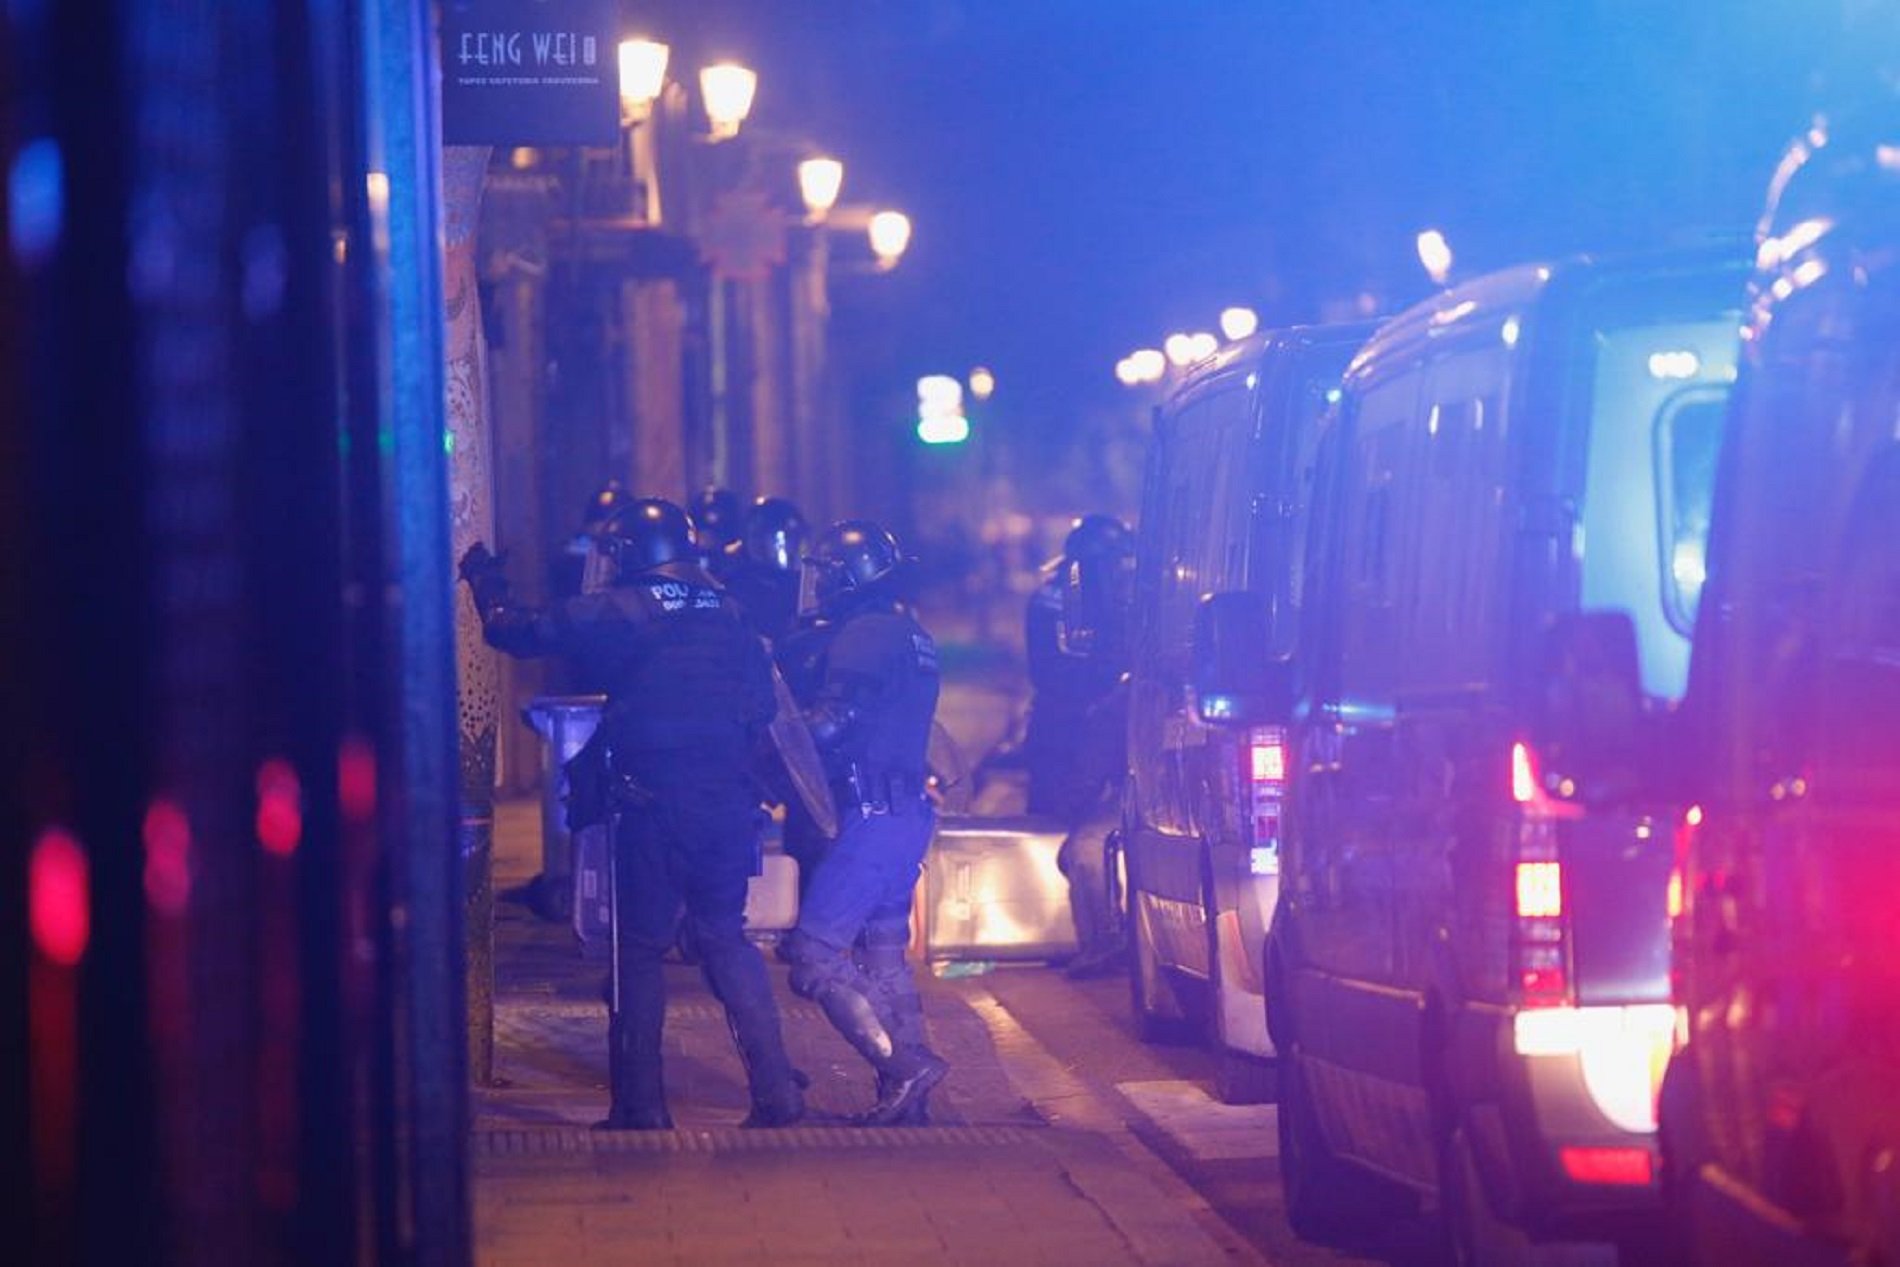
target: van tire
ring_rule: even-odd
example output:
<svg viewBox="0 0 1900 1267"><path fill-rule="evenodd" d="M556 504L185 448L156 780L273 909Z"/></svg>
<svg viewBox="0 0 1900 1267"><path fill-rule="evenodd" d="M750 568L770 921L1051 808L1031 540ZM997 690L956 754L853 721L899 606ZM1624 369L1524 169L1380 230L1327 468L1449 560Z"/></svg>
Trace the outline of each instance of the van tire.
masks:
<svg viewBox="0 0 1900 1267"><path fill-rule="evenodd" d="M1417 1202L1408 1189L1339 1158L1326 1143L1298 1055L1290 1053L1279 1061L1279 1107L1277 1118L1281 1180L1287 1219L1294 1232L1303 1239L1329 1245L1363 1245L1375 1240L1381 1226L1415 1211Z"/></svg>
<svg viewBox="0 0 1900 1267"><path fill-rule="evenodd" d="M1229 1049L1221 1049L1216 1052L1215 1090L1217 1099L1225 1105L1256 1105L1273 1103L1276 1099L1278 1078L1275 1063L1255 1056Z"/></svg>

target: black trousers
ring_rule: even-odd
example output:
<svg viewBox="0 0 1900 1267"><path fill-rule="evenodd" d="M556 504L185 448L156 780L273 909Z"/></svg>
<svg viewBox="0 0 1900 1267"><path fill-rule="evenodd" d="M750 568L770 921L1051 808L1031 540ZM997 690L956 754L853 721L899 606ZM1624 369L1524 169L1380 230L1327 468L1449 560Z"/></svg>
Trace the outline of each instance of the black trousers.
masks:
<svg viewBox="0 0 1900 1267"><path fill-rule="evenodd" d="M663 956L676 940L682 913L688 922L708 984L723 1006L745 1065L754 1102L769 1101L793 1079L766 967L758 949L744 938L743 917L748 882L755 865L760 818L758 802L738 760L684 759L668 756L637 761L639 779L651 799L619 807L615 841L616 962L615 1005L610 1038L615 1109L653 1110L664 1106L660 1053L664 1018Z"/></svg>

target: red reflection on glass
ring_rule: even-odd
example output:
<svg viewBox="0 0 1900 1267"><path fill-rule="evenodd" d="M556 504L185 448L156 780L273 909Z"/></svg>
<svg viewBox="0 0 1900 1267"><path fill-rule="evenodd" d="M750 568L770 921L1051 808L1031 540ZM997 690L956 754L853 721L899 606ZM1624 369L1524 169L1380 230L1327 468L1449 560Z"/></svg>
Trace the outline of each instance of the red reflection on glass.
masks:
<svg viewBox="0 0 1900 1267"><path fill-rule="evenodd" d="M300 781L291 763L279 758L269 758L260 765L256 781L258 800L255 828L258 839L266 850L280 857L287 857L295 851L301 839L302 822Z"/></svg>
<svg viewBox="0 0 1900 1267"><path fill-rule="evenodd" d="M377 776L374 746L361 736L352 735L345 738L340 746L338 768L338 792L341 811L346 821L357 823L369 821L374 815L377 792Z"/></svg>
<svg viewBox="0 0 1900 1267"><path fill-rule="evenodd" d="M149 804L144 820L142 833L145 850L143 881L148 902L155 911L171 917L183 914L188 904L191 885L190 866L191 837L189 823L182 809L169 799L157 798Z"/></svg>
<svg viewBox="0 0 1900 1267"><path fill-rule="evenodd" d="M39 833L29 858L29 921L34 945L47 960L64 967L74 967L83 956L89 939L89 867L84 851L76 839L63 828L50 827Z"/></svg>

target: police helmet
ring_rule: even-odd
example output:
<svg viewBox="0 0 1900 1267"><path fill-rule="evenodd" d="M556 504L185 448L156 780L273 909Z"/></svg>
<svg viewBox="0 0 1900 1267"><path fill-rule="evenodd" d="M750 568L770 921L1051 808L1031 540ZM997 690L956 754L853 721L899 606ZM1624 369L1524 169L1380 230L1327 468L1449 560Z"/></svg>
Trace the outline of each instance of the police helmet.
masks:
<svg viewBox="0 0 1900 1267"><path fill-rule="evenodd" d="M596 533L611 519L614 514L635 499L618 479L610 479L588 499L582 516L583 532Z"/></svg>
<svg viewBox="0 0 1900 1267"><path fill-rule="evenodd" d="M738 495L729 489L709 484L694 497L690 514L697 541L708 555L717 554L738 537L744 510Z"/></svg>
<svg viewBox="0 0 1900 1267"><path fill-rule="evenodd" d="M844 520L833 525L821 534L803 560L800 612L834 612L869 592L887 587L905 560L895 536L869 520Z"/></svg>
<svg viewBox="0 0 1900 1267"><path fill-rule="evenodd" d="M1134 552L1134 540L1132 532L1120 519L1104 513L1091 513L1074 520L1063 544L1062 558L1069 560L1110 559L1131 556Z"/></svg>
<svg viewBox="0 0 1900 1267"><path fill-rule="evenodd" d="M671 562L693 558L695 541L692 522L679 506L660 498L634 498L613 514L600 533L603 549L614 565L616 580Z"/></svg>
<svg viewBox="0 0 1900 1267"><path fill-rule="evenodd" d="M760 497L746 512L741 540L744 554L755 563L786 574L796 570L809 532L807 521L792 501L778 497Z"/></svg>

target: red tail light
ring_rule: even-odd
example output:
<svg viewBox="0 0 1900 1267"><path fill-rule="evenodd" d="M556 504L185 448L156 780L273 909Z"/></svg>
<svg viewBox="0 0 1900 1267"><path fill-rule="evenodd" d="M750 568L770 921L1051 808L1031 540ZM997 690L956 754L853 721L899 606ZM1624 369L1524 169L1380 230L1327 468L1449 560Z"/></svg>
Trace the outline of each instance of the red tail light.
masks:
<svg viewBox="0 0 1900 1267"><path fill-rule="evenodd" d="M1624 1147L1564 1147L1559 1150L1560 1162L1568 1179L1580 1183L1617 1186L1647 1186L1653 1179L1653 1162L1649 1149Z"/></svg>
<svg viewBox="0 0 1900 1267"><path fill-rule="evenodd" d="M1255 875L1278 875L1279 855L1283 801L1288 763L1285 731L1277 726L1251 729L1243 756L1242 810L1249 827L1249 872Z"/></svg>
<svg viewBox="0 0 1900 1267"><path fill-rule="evenodd" d="M1582 807L1552 797L1546 792L1536 754L1527 743L1514 742L1510 756L1510 792L1516 812L1516 858L1512 874L1515 933L1513 940L1513 984L1524 1007L1557 1007L1573 1002L1568 976L1568 952L1563 869L1559 854L1558 821L1580 817Z"/></svg>

